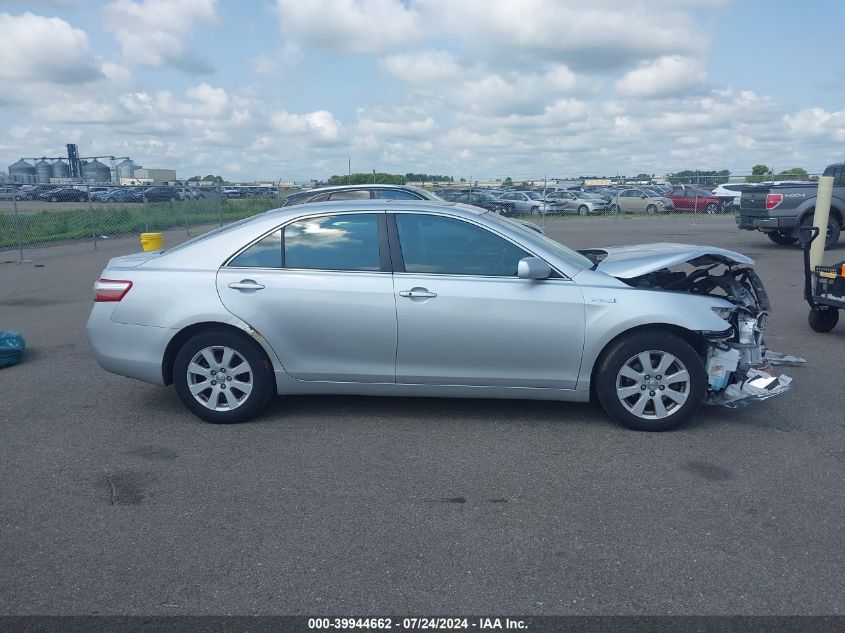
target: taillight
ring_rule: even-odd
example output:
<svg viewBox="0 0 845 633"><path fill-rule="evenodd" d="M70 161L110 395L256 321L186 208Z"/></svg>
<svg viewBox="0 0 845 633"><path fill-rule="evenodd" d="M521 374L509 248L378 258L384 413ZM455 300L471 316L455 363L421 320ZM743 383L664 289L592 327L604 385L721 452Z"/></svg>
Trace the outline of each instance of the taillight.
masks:
<svg viewBox="0 0 845 633"><path fill-rule="evenodd" d="M126 295L133 285L131 281L123 280L98 279L94 285L95 297L95 302L119 302Z"/></svg>
<svg viewBox="0 0 845 633"><path fill-rule="evenodd" d="M766 197L766 209L770 210L775 208L781 204L783 200L783 194L779 193L769 193Z"/></svg>

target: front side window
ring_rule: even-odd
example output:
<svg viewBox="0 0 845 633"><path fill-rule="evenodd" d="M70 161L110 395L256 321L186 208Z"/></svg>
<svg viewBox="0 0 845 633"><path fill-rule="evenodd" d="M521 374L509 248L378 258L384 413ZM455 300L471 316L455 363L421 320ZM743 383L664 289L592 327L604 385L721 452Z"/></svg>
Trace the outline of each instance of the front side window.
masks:
<svg viewBox="0 0 845 633"><path fill-rule="evenodd" d="M487 230L460 220L433 215L397 214L395 218L406 272L439 274L516 277L519 260L530 255L525 251Z"/></svg>
<svg viewBox="0 0 845 633"><path fill-rule="evenodd" d="M379 248L379 233L378 216L374 214L346 214L302 219L288 224L284 229L284 258L283 263L285 268L329 270L369 271L381 271Z"/></svg>

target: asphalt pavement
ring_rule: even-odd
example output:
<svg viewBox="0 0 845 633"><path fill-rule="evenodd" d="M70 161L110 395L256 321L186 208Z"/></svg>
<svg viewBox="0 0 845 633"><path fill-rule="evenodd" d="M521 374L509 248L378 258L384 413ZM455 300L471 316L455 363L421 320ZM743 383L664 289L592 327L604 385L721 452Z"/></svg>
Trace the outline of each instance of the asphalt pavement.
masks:
<svg viewBox="0 0 845 633"><path fill-rule="evenodd" d="M109 257L138 250L137 240L106 240L97 246L73 245L27 252L28 263L0 263L0 329L21 331L29 346L22 365L0 371L0 615L55 614L454 614L845 614L845 366L845 323L828 335L813 334L806 322L800 249L777 247L758 233L737 231L730 217L692 219L688 217L644 220L605 218L551 222L546 232L574 248L657 241L714 244L753 256L774 304L767 339L770 349L807 358L806 367L782 369L795 379L790 393L741 409L705 408L689 426L664 434L635 433L611 423L598 406L554 402L342 397L292 397L276 400L259 420L238 426L210 426L186 413L172 388L157 387L106 373L97 366L83 335L94 282ZM845 259L845 246L839 246L827 259ZM17 259L6 251L0 261Z"/></svg>

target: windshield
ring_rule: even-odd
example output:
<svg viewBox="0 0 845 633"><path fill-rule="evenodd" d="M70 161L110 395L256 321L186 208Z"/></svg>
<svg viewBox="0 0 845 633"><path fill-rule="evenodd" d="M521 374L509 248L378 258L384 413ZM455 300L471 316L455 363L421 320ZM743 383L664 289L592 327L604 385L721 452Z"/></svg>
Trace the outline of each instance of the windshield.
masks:
<svg viewBox="0 0 845 633"><path fill-rule="evenodd" d="M491 222L500 224L518 233L529 244L534 243L542 246L570 264L580 269L591 269L593 266L593 262L584 256L545 235L527 227L518 221L492 213L488 213L483 216Z"/></svg>

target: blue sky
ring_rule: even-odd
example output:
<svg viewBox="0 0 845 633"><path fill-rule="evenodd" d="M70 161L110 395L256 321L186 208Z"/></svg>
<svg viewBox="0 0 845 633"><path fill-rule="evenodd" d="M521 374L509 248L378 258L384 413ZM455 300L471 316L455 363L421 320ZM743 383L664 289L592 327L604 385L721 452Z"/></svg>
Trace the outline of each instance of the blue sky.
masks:
<svg viewBox="0 0 845 633"><path fill-rule="evenodd" d="M837 43L845 16L843 3L811 1L797 5L748 0L598 0L570 2L545 0L137 0L0 0L0 118L0 165L9 165L21 156L62 155L65 142L78 142L82 154L128 155L146 167L174 167L181 177L215 172L231 179L324 177L345 171L349 157L355 170L440 173L458 177L523 178L727 168L739 175L761 162L778 170L800 165L813 172L845 156L845 67Z"/></svg>

